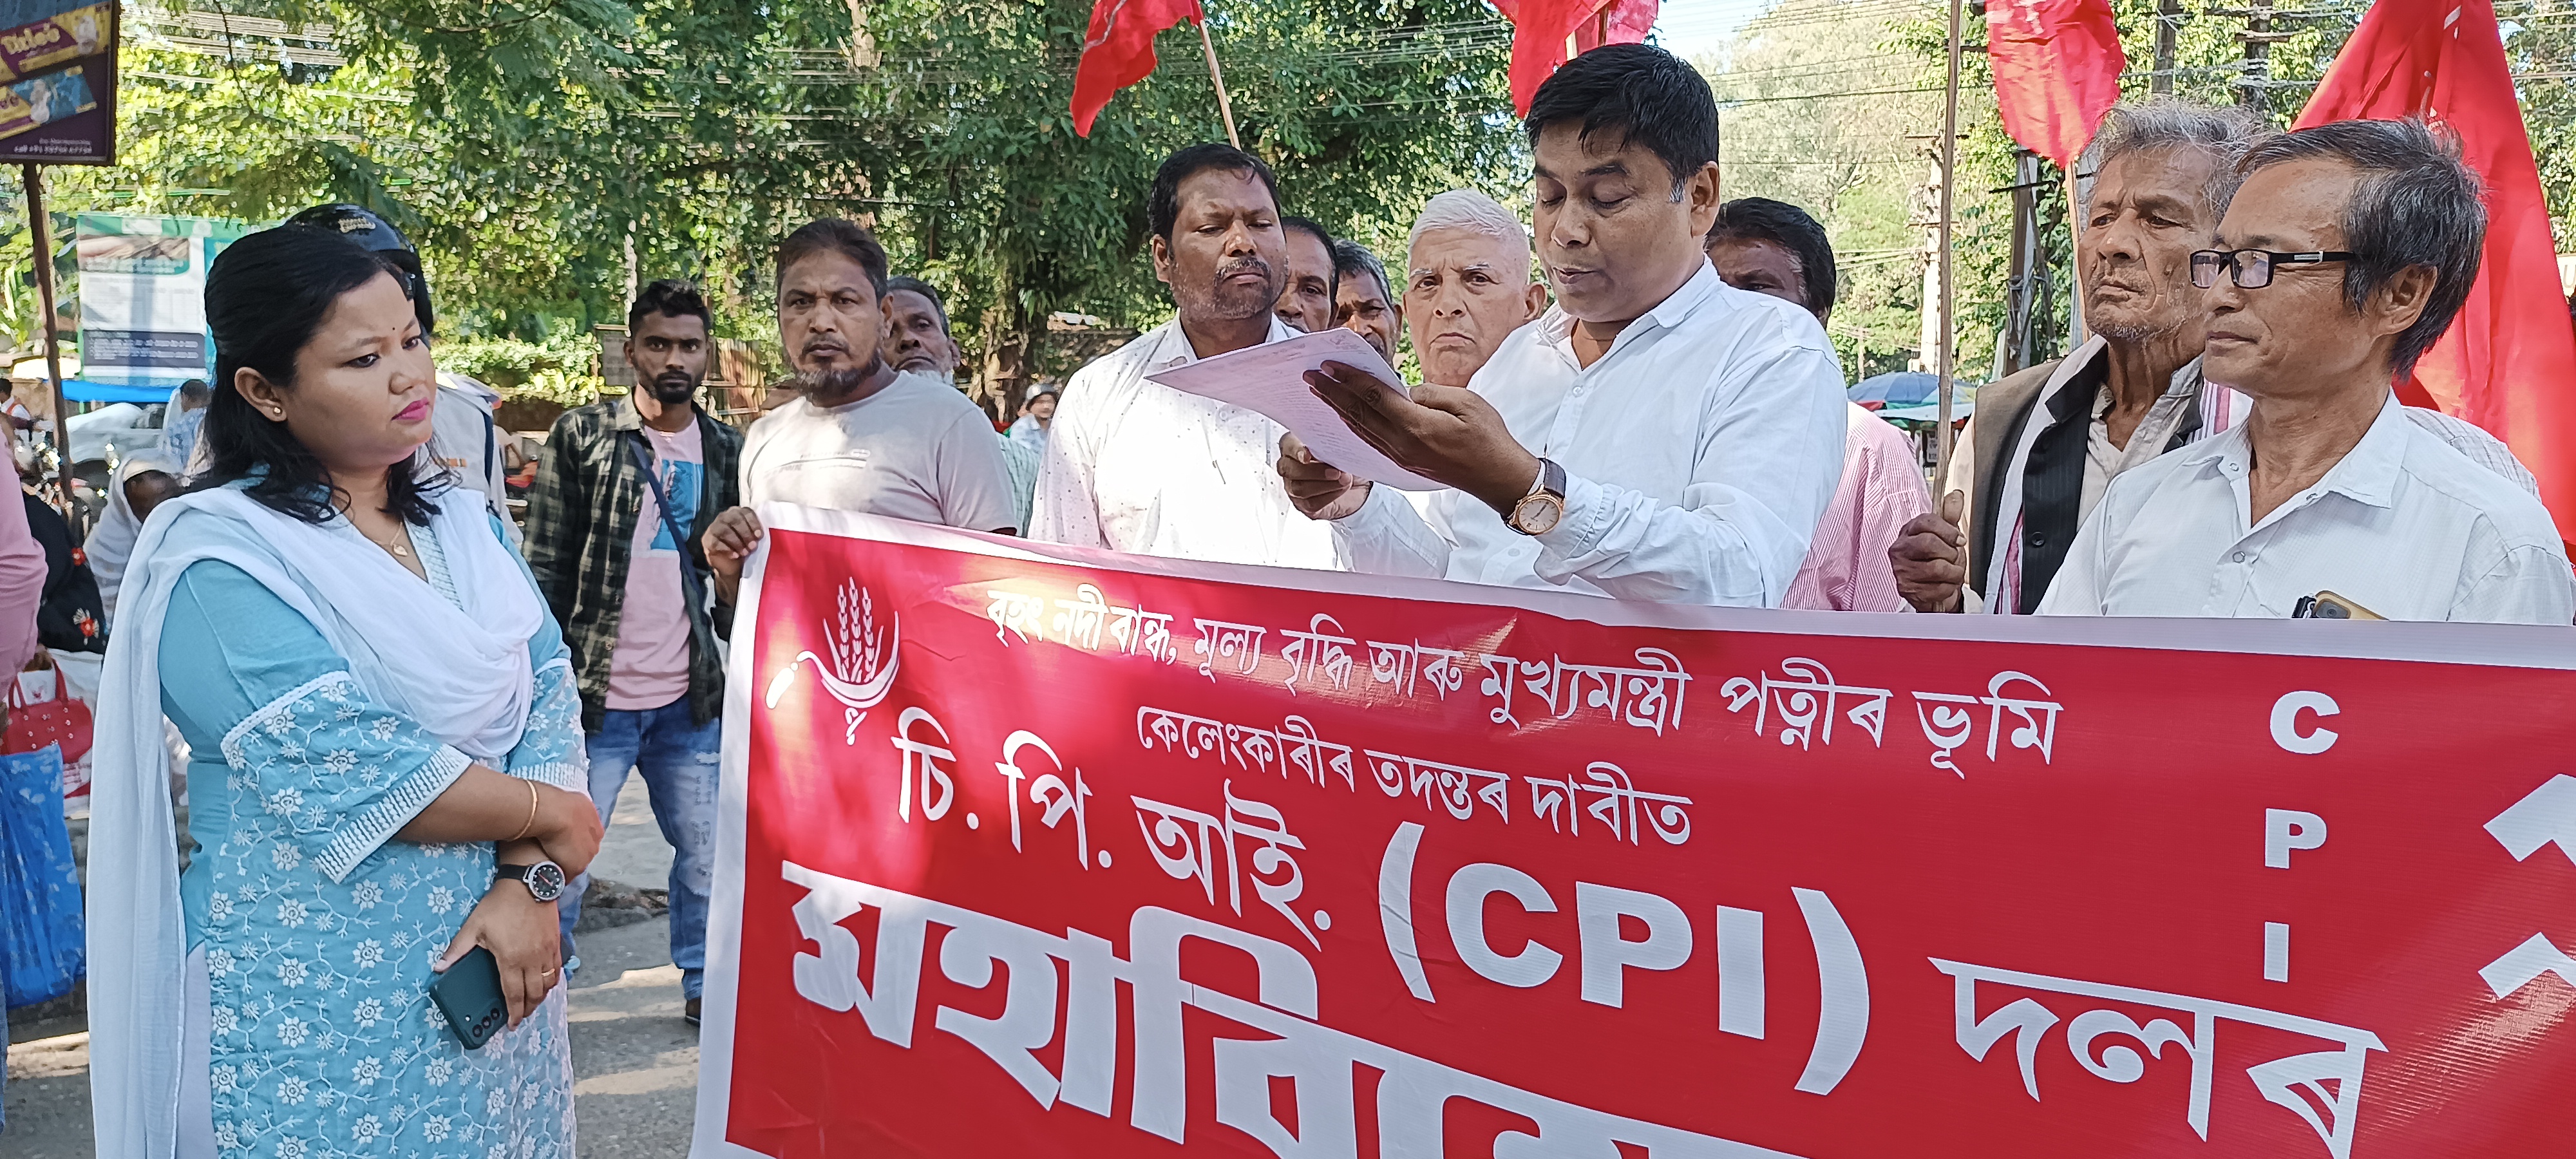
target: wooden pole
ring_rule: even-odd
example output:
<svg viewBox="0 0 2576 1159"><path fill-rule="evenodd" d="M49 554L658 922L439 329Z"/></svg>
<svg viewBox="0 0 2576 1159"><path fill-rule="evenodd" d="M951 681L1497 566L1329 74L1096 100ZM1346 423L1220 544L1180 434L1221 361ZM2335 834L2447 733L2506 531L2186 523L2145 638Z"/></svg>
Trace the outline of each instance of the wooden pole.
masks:
<svg viewBox="0 0 2576 1159"><path fill-rule="evenodd" d="M2089 340L2089 328L2085 315L2085 295L2080 264L2080 251L2085 229L2083 204L2076 168L2071 165L2065 170L2072 248L2070 252L2070 286L2069 291L2071 344L2069 354Z"/></svg>
<svg viewBox="0 0 2576 1159"><path fill-rule="evenodd" d="M1201 37L1207 66L1209 70L1230 144L1238 150L1242 147L1230 106L1230 102L1205 18L1203 14L1197 25Z"/></svg>
<svg viewBox="0 0 2576 1159"><path fill-rule="evenodd" d="M1938 213L1939 350L1936 362L1939 376L1939 397L1934 480L1936 489L1946 485L1953 440L1954 350L1955 344L1952 263L1952 245L1957 129L1962 43L1961 29L1963 0L1950 0L1946 48L1947 74L1943 130L1939 155L1942 181Z"/></svg>
<svg viewBox="0 0 2576 1159"><path fill-rule="evenodd" d="M68 439L68 412L64 394L57 339L52 234L44 205L41 167L33 162L22 165L22 180L28 204L36 279L41 313L40 331L50 383L54 426L53 436L58 455L58 481L64 518L72 524L76 534L84 532L73 490L73 457Z"/></svg>

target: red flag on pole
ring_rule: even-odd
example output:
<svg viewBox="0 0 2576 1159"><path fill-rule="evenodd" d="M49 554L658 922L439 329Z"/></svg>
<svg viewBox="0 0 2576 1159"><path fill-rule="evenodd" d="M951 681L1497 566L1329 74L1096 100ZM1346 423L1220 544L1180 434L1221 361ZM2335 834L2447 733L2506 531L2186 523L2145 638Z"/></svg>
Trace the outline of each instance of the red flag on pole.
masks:
<svg viewBox="0 0 2576 1159"><path fill-rule="evenodd" d="M1660 0L1610 0L1596 12L1596 18L1579 23L1575 35L1577 52L1588 52L1605 44L1644 43L1659 13Z"/></svg>
<svg viewBox="0 0 2576 1159"><path fill-rule="evenodd" d="M2490 0L2381 0L2369 10L2296 123L2299 129L2337 120L2423 117L2458 136L2466 160L2487 182L2489 219L2480 274L2459 316L2398 389L2402 399L2416 405L2433 405L2499 436L2536 476L2563 538L2576 542L2576 341L2560 291L2546 206Z"/></svg>
<svg viewBox="0 0 2576 1159"><path fill-rule="evenodd" d="M1509 74L1515 110L1526 115L1537 88L1568 59L1568 40L1573 38L1581 52L1606 44L1643 42L1659 10L1659 0L1492 0L1494 7L1515 25Z"/></svg>
<svg viewBox="0 0 2576 1159"><path fill-rule="evenodd" d="M2003 125L2013 140L2064 168L2073 165L2121 94L2118 81L2126 63L2109 0L1989 0L1984 9L1989 28L1988 48Z"/></svg>
<svg viewBox="0 0 2576 1159"><path fill-rule="evenodd" d="M1195 23L1204 19L1198 0L1096 0L1078 66L1070 105L1077 134L1086 138L1098 113L1118 91L1146 77L1156 68L1155 36L1185 19Z"/></svg>

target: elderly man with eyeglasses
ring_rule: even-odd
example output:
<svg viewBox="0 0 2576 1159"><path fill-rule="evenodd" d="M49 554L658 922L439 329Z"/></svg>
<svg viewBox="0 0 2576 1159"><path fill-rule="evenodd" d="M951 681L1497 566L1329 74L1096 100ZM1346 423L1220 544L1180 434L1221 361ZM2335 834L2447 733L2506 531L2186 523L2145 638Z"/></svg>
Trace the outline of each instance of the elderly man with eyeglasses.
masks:
<svg viewBox="0 0 2576 1159"><path fill-rule="evenodd" d="M2190 271L2208 309L2202 370L2253 400L2250 417L2225 433L2144 464L2112 481L2037 610L2042 614L2380 618L2568 625L2576 612L2576 581L2550 516L2535 497L2406 415L2391 390L2457 315L2477 274L2486 222L2479 176L2419 121L2345 121L2274 137L2255 145L2237 166L2241 184L2220 222L2216 247L2191 254Z"/></svg>

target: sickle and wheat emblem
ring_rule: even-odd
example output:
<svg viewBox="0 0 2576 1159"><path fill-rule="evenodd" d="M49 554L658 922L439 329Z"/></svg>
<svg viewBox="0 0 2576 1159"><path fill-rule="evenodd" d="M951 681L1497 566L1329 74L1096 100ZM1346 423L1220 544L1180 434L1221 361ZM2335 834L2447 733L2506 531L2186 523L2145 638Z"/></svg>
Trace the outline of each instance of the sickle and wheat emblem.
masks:
<svg viewBox="0 0 2576 1159"><path fill-rule="evenodd" d="M874 622L872 594L852 581L845 581L838 595L838 629L827 623L823 629L831 654L828 658L805 649L772 679L766 691L765 706L774 709L792 683L798 666L810 662L826 693L845 706L845 743L855 744L855 732L869 709L886 699L899 667L900 616L889 614L890 624L881 630Z"/></svg>

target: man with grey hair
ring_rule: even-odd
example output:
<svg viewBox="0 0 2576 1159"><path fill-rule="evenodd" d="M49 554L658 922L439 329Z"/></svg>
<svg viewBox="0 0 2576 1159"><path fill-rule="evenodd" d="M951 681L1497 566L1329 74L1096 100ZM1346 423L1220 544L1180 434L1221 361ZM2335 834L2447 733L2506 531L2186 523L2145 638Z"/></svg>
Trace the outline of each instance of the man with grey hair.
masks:
<svg viewBox="0 0 2576 1159"><path fill-rule="evenodd" d="M2193 284L2206 288L2205 370L2252 399L2252 412L2239 427L2121 476L2088 519L2039 610L2044 614L2374 618L2567 625L2576 613L2576 582L2549 514L2536 499L2407 416L2391 389L2454 320L2477 274L2486 222L2480 177L2420 121L2341 121L2271 138L2252 147L2238 168L2242 182L2217 229L2217 246L2188 256Z"/></svg>
<svg viewBox="0 0 2576 1159"><path fill-rule="evenodd" d="M1410 232L1407 263L1408 282L1401 290L1403 320L1411 335L1425 383L1463 389L1509 334L1539 317L1547 307L1547 290L1532 277L1531 245L1524 225L1511 211L1480 191L1457 189L1437 194L1428 201Z"/></svg>
<svg viewBox="0 0 2576 1159"><path fill-rule="evenodd" d="M2201 437L2224 393L2204 390L2200 365L2204 312L2189 275L2189 254L2209 243L2225 201L2236 158L2264 129L2240 110L2161 99L2114 109L2095 142L2096 170L2076 249L2081 306L2093 337L2068 357L2031 367L1979 389L1976 415L1963 434L1938 511L1911 520L1889 552L1900 591L1915 610L2028 614L2047 591L2080 526L2114 477Z"/></svg>

